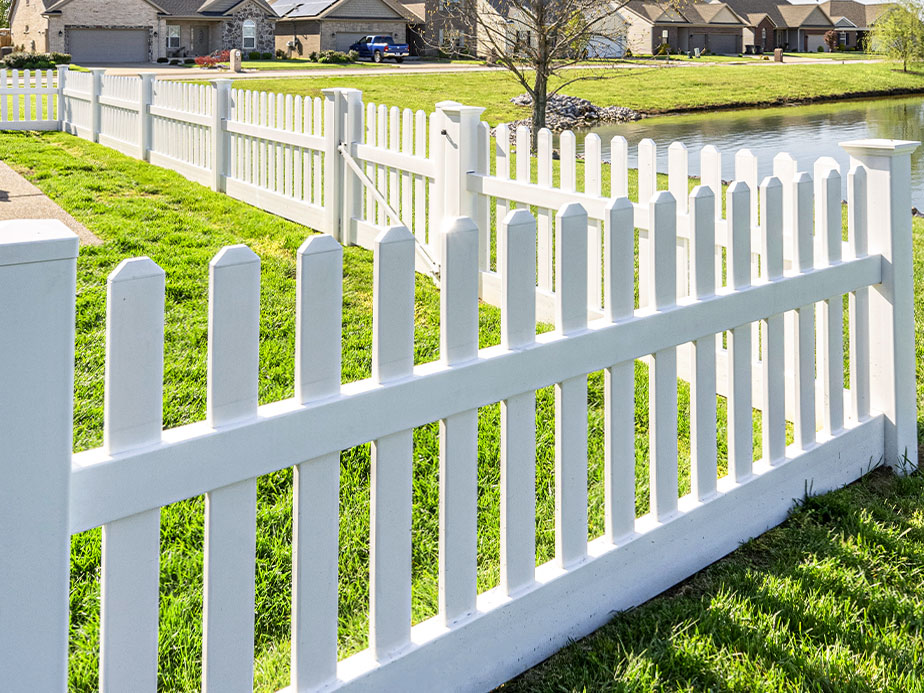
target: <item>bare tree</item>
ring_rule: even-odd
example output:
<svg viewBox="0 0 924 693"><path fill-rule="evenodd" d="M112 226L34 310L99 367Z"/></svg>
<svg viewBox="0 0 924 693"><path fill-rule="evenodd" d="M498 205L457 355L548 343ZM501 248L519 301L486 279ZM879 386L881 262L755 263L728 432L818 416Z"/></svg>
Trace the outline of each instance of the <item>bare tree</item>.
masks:
<svg viewBox="0 0 924 693"><path fill-rule="evenodd" d="M614 55L626 32L618 11L627 4L626 0L468 0L436 0L440 5L429 23L429 34L425 38L426 45L451 54L468 50L508 69L532 98L532 125L534 133L546 126L546 109L549 98L576 81L601 78L600 70L567 70L589 59ZM554 75L560 78L551 87L550 80Z"/></svg>

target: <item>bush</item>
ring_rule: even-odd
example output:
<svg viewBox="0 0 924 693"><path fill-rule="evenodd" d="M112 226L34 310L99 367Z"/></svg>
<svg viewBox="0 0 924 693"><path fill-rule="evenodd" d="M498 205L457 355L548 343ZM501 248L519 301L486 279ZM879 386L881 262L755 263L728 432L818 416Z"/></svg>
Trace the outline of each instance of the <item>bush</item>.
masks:
<svg viewBox="0 0 924 693"><path fill-rule="evenodd" d="M155 61L158 63L164 63L164 64L168 62L168 58L164 57L160 57Z"/></svg>
<svg viewBox="0 0 924 693"><path fill-rule="evenodd" d="M325 51L318 56L318 63L326 63L341 64L355 62L348 53L342 53L339 51Z"/></svg>
<svg viewBox="0 0 924 693"><path fill-rule="evenodd" d="M188 65L194 64L195 62L195 58L185 58L183 62Z"/></svg>
<svg viewBox="0 0 924 693"><path fill-rule="evenodd" d="M632 52L631 50L627 48L624 53L624 58L632 58L633 56Z"/></svg>
<svg viewBox="0 0 924 693"><path fill-rule="evenodd" d="M173 58L169 60L169 65L179 66L183 64L183 60L179 58Z"/></svg>
<svg viewBox="0 0 924 693"><path fill-rule="evenodd" d="M277 49L275 53L276 60L277 59L284 59L287 57L285 51L281 49Z"/></svg>
<svg viewBox="0 0 924 693"><path fill-rule="evenodd" d="M319 55L317 51L313 51L309 54L308 59L312 62L318 62L319 58Z"/></svg>
<svg viewBox="0 0 924 693"><path fill-rule="evenodd" d="M8 55L1 61L3 67L10 69L49 69L58 64L69 64L71 60L70 54L54 53L45 53L15 52Z"/></svg>
<svg viewBox="0 0 924 693"><path fill-rule="evenodd" d="M261 59L266 60L272 60L274 56L275 55L271 52L264 52L259 55L261 55Z"/></svg>
<svg viewBox="0 0 924 693"><path fill-rule="evenodd" d="M823 53L824 51L824 47L822 46L818 46L817 51L818 52Z"/></svg>
<svg viewBox="0 0 924 693"><path fill-rule="evenodd" d="M355 50L351 50L347 52L348 59L349 57L349 62L357 62L359 58L359 53Z"/></svg>
<svg viewBox="0 0 924 693"><path fill-rule="evenodd" d="M261 57L261 53L257 51L251 51L248 55L248 59L251 60L260 60Z"/></svg>
<svg viewBox="0 0 924 693"><path fill-rule="evenodd" d="M208 68L214 68L219 64L218 58L210 55L208 56L199 56L194 59L195 64L201 67Z"/></svg>

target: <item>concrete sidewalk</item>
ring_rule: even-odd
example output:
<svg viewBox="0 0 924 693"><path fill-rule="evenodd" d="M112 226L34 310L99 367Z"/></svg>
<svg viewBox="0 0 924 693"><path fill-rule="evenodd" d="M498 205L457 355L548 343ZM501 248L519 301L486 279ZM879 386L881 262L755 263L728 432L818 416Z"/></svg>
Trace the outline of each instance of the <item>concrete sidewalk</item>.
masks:
<svg viewBox="0 0 924 693"><path fill-rule="evenodd" d="M62 221L65 225L77 234L82 245L100 245L102 241L50 199L40 190L4 163L0 161L0 221L20 219L54 219Z"/></svg>

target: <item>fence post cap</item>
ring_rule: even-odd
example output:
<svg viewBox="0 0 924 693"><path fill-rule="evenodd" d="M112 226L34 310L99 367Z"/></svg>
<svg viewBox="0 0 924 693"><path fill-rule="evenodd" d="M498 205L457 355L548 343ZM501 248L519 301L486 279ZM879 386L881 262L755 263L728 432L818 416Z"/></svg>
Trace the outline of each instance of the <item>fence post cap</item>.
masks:
<svg viewBox="0 0 924 693"><path fill-rule="evenodd" d="M456 115L460 116L465 115L471 115L480 116L486 109L483 107L468 106L460 104L456 102L449 101L436 104L437 108L448 115Z"/></svg>
<svg viewBox="0 0 924 693"><path fill-rule="evenodd" d="M78 236L58 220L40 219L38 220L13 220L0 222L0 266L69 259L77 258L78 252Z"/></svg>
<svg viewBox="0 0 924 693"><path fill-rule="evenodd" d="M842 148L852 155L870 155L891 157L909 154L920 146L920 142L914 141L883 139L866 139L862 140L855 140L839 143Z"/></svg>

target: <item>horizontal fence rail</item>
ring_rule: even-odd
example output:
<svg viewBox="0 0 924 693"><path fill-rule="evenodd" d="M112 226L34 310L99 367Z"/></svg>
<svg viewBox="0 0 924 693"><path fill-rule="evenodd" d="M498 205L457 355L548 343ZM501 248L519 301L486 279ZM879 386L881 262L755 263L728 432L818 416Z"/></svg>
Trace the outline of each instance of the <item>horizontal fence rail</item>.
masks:
<svg viewBox="0 0 924 693"><path fill-rule="evenodd" d="M910 156L917 143L876 140L849 142L847 237L842 232L841 172L824 158L808 174L780 154L772 176L758 182L754 157L739 151L734 182L723 186L718 151L703 151L700 179L692 190L683 145L671 145L667 190L659 190L653 141L639 144L638 198L630 200L625 140L612 141L611 189L604 192L599 140L588 137L585 162L578 168L572 134L562 134L558 164L553 164L550 132L539 132L535 175L528 156L515 157L504 125L492 137L477 108L444 101L431 116L362 102L357 90L328 90L320 100L232 90L227 82L203 86L58 71L60 127L159 164L244 200L328 232L305 240L296 257L295 397L258 407L260 258L244 245L224 248L209 265L207 418L187 426L162 430L165 273L147 257L123 261L108 278L104 446L72 454L77 239L57 222L0 222L0 325L11 338L0 343L0 551L21 558L0 571L0 612L0 689L65 691L68 647L68 563L70 534L103 527L99 673L104 690L156 689L160 509L193 496L206 495L203 585L203 687L219 690L253 689L256 479L293 467L291 690L483 690L498 685L623 610L646 600L783 520L796 497L849 483L879 461L906 471L917 466L910 216ZM340 452L370 442L369 648L337 661ZM413 429L440 422L438 615L414 626L411 619ZM341 386L343 243L369 246L374 252L372 378ZM497 588L477 593L477 409L500 402L500 580ZM555 556L536 566L536 392L548 386L555 395ZM588 541L588 374L604 372L604 532ZM440 360L414 366L415 269L428 271L440 282ZM635 366L640 360L648 374L648 514L635 517ZM691 492L679 494L678 381L689 382ZM501 344L479 349L478 297L501 307ZM718 472L717 394L727 403L727 475ZM516 152L530 151L529 131L519 130ZM754 448L755 409L761 413L761 438ZM554 328L537 335L538 320Z"/></svg>

